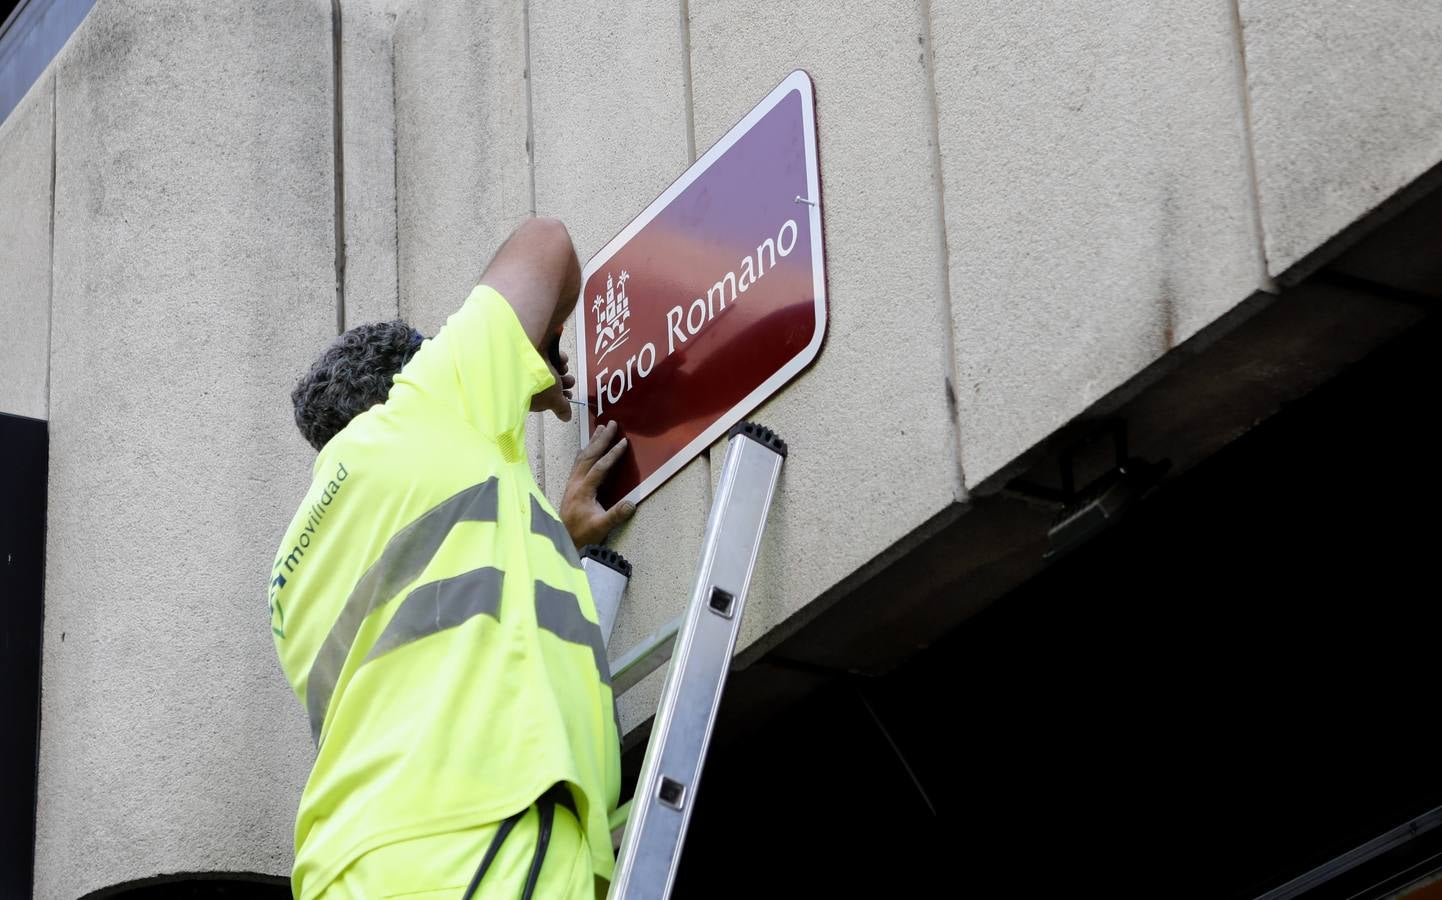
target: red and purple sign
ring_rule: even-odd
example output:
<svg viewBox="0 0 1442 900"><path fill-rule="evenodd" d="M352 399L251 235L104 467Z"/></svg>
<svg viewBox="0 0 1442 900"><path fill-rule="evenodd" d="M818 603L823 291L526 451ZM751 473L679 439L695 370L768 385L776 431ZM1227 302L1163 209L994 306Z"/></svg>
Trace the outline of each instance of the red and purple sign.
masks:
<svg viewBox="0 0 1442 900"><path fill-rule="evenodd" d="M641 500L811 363L820 349L826 326L826 302L813 89L807 73L793 72L585 265L577 311L577 389L588 413L581 418L583 445L598 426L615 419L630 446L609 477L602 501Z"/></svg>

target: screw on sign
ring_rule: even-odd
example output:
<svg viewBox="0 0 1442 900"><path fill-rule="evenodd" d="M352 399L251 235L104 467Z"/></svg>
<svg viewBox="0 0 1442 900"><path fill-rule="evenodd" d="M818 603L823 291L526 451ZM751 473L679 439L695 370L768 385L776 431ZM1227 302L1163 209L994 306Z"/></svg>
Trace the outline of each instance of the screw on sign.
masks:
<svg viewBox="0 0 1442 900"><path fill-rule="evenodd" d="M587 414L579 417L584 445L596 428L614 419L630 445L603 489L603 502L640 501L812 362L821 349L827 314L813 88L805 71L793 72L585 265L577 311L577 388Z"/></svg>

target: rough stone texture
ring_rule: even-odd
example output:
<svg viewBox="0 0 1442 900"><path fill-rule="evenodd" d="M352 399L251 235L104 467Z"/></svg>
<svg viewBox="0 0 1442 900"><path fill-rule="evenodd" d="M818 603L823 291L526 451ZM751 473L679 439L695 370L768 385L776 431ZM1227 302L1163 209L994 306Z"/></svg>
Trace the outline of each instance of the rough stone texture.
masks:
<svg viewBox="0 0 1442 900"><path fill-rule="evenodd" d="M530 44L536 197L538 213L564 217L584 262L689 166L685 83L679 15L674 0L644 0L604 9L556 0L534 0L530 6Z"/></svg>
<svg viewBox="0 0 1442 900"><path fill-rule="evenodd" d="M341 0L342 48L341 66L345 247L345 327L398 317L397 243L395 177L395 114L392 46L397 0Z"/></svg>
<svg viewBox="0 0 1442 900"><path fill-rule="evenodd" d="M44 419L48 414L48 399L51 220L53 161L52 136L54 85L52 75L43 75L0 127L0 238L0 323L4 336L0 359L0 412Z"/></svg>
<svg viewBox="0 0 1442 900"><path fill-rule="evenodd" d="M476 3L459 0L407 4L396 19L395 46L398 257L401 315L425 333L433 333L464 300L499 245L531 210L531 176L526 147L527 125L523 4L499 0Z"/></svg>
<svg viewBox="0 0 1442 900"><path fill-rule="evenodd" d="M689 166L684 55L678 7L673 0L657 0L597 7L551 0L529 5L536 212L566 221L583 263ZM687 466L642 505L635 520L613 536L610 544L626 556L636 568L610 644L614 657L684 609L704 528L708 485L705 459ZM558 502L579 446L579 428L548 417L545 434L547 494ZM654 712L659 675L635 689L621 702L622 729L630 729ZM574 360L574 329L569 329L563 346Z"/></svg>
<svg viewBox="0 0 1442 900"><path fill-rule="evenodd" d="M330 11L327 2L176 5L148 0L106 0L96 7L57 62L54 330L51 388L49 518L36 870L37 897L70 899L100 888L162 873L223 872L289 873L295 808L312 756L305 716L280 672L266 621L264 585L275 546L308 480L312 455L294 429L286 399L293 377L335 328Z"/></svg>
<svg viewBox="0 0 1442 900"><path fill-rule="evenodd" d="M1442 160L1442 4L1421 0L1238 0L1242 23L1258 179L1270 272L1279 275Z"/></svg>
<svg viewBox="0 0 1442 900"><path fill-rule="evenodd" d="M1154 360L1253 293L1265 281L1248 168L1240 68L1234 21L1228 1L1137 3L1115 0L1077 8L988 1L933 5L936 100L945 200L962 457L969 487L973 489ZM915 36L912 59L925 62L925 35Z"/></svg>
<svg viewBox="0 0 1442 900"><path fill-rule="evenodd" d="M859 1L774 4L692 0L690 29L697 148L704 150L793 69L805 68L815 80L830 307L828 339L815 365L751 417L779 431L790 446L745 615L740 647L777 640L776 625L814 613L811 601L964 495L956 453L956 434L946 401L948 312L941 256L937 176L930 147L932 113L925 67L917 59L922 20L916 3ZM712 472L719 473L722 453L712 448Z"/></svg>

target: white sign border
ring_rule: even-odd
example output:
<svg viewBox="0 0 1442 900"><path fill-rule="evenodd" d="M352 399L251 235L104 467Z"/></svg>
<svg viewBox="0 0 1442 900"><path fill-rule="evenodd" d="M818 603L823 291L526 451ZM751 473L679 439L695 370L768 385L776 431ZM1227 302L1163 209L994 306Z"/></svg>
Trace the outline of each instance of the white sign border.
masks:
<svg viewBox="0 0 1442 900"><path fill-rule="evenodd" d="M584 405L577 414L580 443L583 447L591 440L586 428L589 415L589 382L584 337L589 334L585 326L585 287L592 275L610 261L614 254L674 200L759 121L793 91L801 93L806 173L809 203L796 203L808 211L810 229L816 326L808 345L779 369L627 494L623 500L639 503L811 363L820 351L827 327L827 304L813 87L809 74L799 69L792 72L644 210L587 262L582 273L582 293L576 305L578 395Z"/></svg>

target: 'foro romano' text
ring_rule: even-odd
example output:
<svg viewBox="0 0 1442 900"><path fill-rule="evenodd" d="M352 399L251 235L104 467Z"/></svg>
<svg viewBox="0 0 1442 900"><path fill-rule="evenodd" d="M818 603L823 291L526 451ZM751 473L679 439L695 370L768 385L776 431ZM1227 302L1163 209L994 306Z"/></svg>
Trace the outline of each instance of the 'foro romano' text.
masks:
<svg viewBox="0 0 1442 900"><path fill-rule="evenodd" d="M742 295L776 265L778 257L784 258L794 250L798 235L796 220L788 219L780 228L775 238L766 238L756 249L754 254L744 257L738 267L741 272L728 271L707 290L706 295L673 307L666 314L666 356L698 334L730 305L736 304ZM658 351L654 342L647 342L622 365L598 370L595 375L596 417L600 417L608 403L614 405L641 379L646 378L656 366Z"/></svg>

